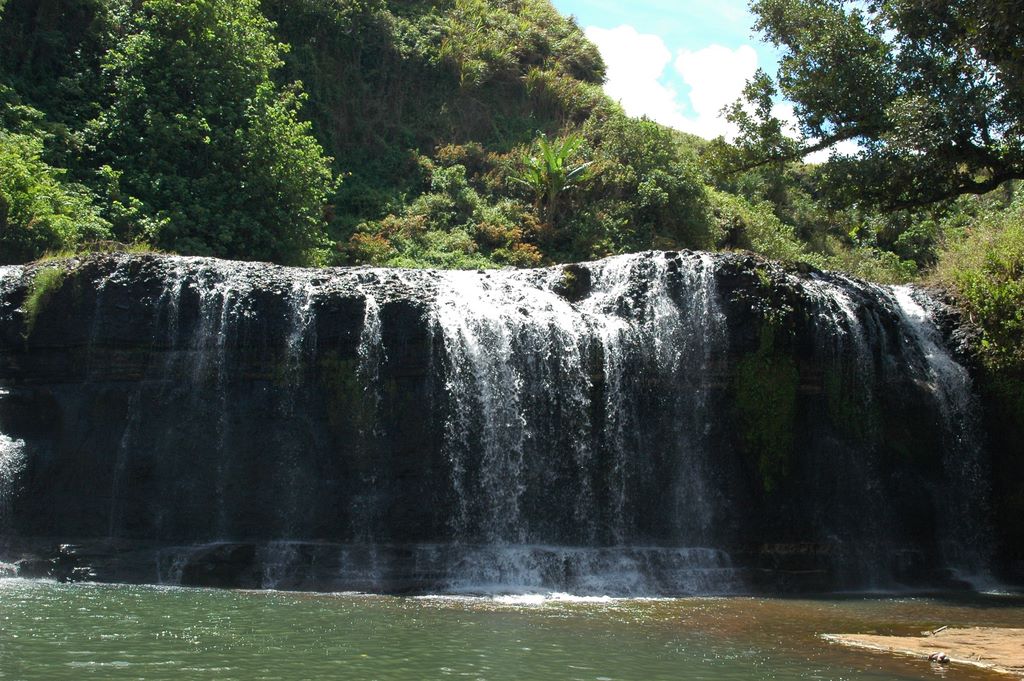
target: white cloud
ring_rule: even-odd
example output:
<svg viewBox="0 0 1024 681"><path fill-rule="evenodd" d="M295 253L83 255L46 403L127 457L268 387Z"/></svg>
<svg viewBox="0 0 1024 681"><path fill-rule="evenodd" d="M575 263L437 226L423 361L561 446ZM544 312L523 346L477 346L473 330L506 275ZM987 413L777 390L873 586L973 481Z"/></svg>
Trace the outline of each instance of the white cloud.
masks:
<svg viewBox="0 0 1024 681"><path fill-rule="evenodd" d="M772 108L771 115L782 122L784 126L782 130L783 134L793 139L799 139L800 135L797 118L795 112L794 106L790 103L777 103Z"/></svg>
<svg viewBox="0 0 1024 681"><path fill-rule="evenodd" d="M746 81L756 71L758 58L752 47L744 45L734 50L718 45L712 45L694 52L683 50L678 53L674 62L675 69L690 90L688 97L683 97L670 85L666 83L668 66L673 63L672 54L660 36L640 33L632 26L624 25L611 29L588 27L585 35L598 46L607 66L606 93L621 104L630 116L645 116L660 123L707 138L723 135L730 137L735 134L734 127L718 115L721 108L738 98Z"/></svg>
<svg viewBox="0 0 1024 681"><path fill-rule="evenodd" d="M624 25L613 29L590 27L586 29L586 36L597 45L607 65L606 93L613 99L620 102L627 114L638 117L645 116L665 125L681 128L686 122L675 90L661 81L673 55L660 37L652 34L640 34L633 26Z"/></svg>
<svg viewBox="0 0 1024 681"><path fill-rule="evenodd" d="M637 117L644 116L665 125L709 139L720 135L733 139L737 129L720 115L722 108L739 98L746 83L758 69L758 54L749 44L732 49L715 43L697 51L679 50L673 63L672 53L659 35L639 33L633 26L623 25L612 29L588 27L585 34L599 49L607 65L606 93L613 99L620 102L627 114ZM773 106L773 115L788 124L786 133L794 138L800 137L792 103L781 102ZM690 90L683 96L666 81L676 74ZM851 154L857 151L857 143L848 141L837 144L835 148L839 153ZM805 160L816 163L826 161L830 151L826 149L810 155ZM675 74L668 70L670 65L674 66Z"/></svg>
<svg viewBox="0 0 1024 681"><path fill-rule="evenodd" d="M754 75L758 65L758 55L750 45L742 45L734 50L720 45L711 45L698 51L681 50L675 61L675 67L685 83L690 86L689 101L694 116L689 118L682 129L705 138L712 138L722 134L729 138L735 135L735 128L720 115L721 109L736 100L741 94L746 81Z"/></svg>

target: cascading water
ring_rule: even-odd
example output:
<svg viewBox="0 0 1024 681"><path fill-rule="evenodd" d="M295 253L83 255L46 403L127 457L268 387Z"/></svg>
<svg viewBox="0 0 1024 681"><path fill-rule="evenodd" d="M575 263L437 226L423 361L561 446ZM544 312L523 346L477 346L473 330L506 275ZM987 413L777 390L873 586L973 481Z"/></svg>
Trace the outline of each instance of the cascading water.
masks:
<svg viewBox="0 0 1024 681"><path fill-rule="evenodd" d="M363 269L306 270L178 257L116 258L96 266L94 285L66 294L90 331L72 350L86 369L78 383L64 376L51 387L45 355L31 352L61 337L36 335L0 351L0 386L19 383L14 407L0 394L0 497L0 511L17 536L103 537L122 545L155 546L153 557L117 562L110 575L150 560L159 579L174 582L274 588L354 588L374 590L571 590L583 593L654 594L737 592L823 575L811 588L888 587L942 570L985 571L985 470L968 374L946 351L931 316L910 289L878 287L823 273L799 276L730 256L646 252L561 269L479 272L439 272ZM0 331L18 326L3 300L16 300L24 271L0 269ZM66 471L95 469L103 495ZM62 429L86 423L104 424L67 435ZM778 375L781 388L748 379ZM32 489L18 495L14 472Z"/></svg>
<svg viewBox="0 0 1024 681"><path fill-rule="evenodd" d="M721 552L691 548L704 546L713 536L714 509L709 488L707 431L712 360L725 351L723 319L716 298L712 261L706 256L652 259L623 256L593 266L592 295L576 305L553 291L565 273L455 273L444 275L434 313L447 357L446 387L450 405L446 445L459 504L454 535L466 543L488 547L467 552L460 581L465 588L510 584L525 588L542 586L553 565L599 592L602 578L610 589L643 582L646 560L674 564L677 574L671 590L685 590L701 572L701 583L717 592L738 587ZM665 497L655 505L664 515L655 529L642 506L654 487ZM568 506L553 517L540 512L567 490L572 490ZM611 550L639 544L657 543L651 549ZM645 419L665 428L646 428ZM607 546L597 552L582 547Z"/></svg>
<svg viewBox="0 0 1024 681"><path fill-rule="evenodd" d="M880 330L884 328L874 311L867 312L853 300L871 294L860 284L842 276L829 279L813 278L802 284L812 299L819 322L815 328L816 351L827 365L826 392L845 393L844 401L854 405L836 416L841 419L851 419L863 433L878 427L871 419L875 403L876 377L879 371L872 350L872 343L885 343ZM888 578L887 569L876 559L881 547L892 539L888 520L894 513L885 491L876 481L883 475L876 464L877 450L873 438L866 438L867 444L837 451L821 464L829 472L841 470L847 485L863 497L865 503L859 511L861 527L857 537L830 536L836 547L836 563L840 570L858 575L866 587L885 587ZM866 326L858 313L873 317Z"/></svg>
<svg viewBox="0 0 1024 681"><path fill-rule="evenodd" d="M4 434L2 421L0 421L0 530L4 517L10 514L10 505L17 487L19 479L24 467L24 441L12 438ZM15 266L0 266L0 294L4 293L6 283L12 281L22 273L22 268ZM0 380L0 403L9 394Z"/></svg>
<svg viewBox="0 0 1024 681"><path fill-rule="evenodd" d="M24 467L24 441L13 439L0 433L0 511L9 512L9 504L13 496L19 475ZM0 400L5 394L0 390Z"/></svg>
<svg viewBox="0 0 1024 681"><path fill-rule="evenodd" d="M948 486L944 491L945 502L938 508L944 517L943 525L947 534L942 538L941 545L947 561L961 572L966 579L984 583L989 582L987 559L983 549L991 543L985 528L985 515L988 510L984 493L988 476L981 447L980 424L970 376L965 367L958 363L944 346L931 315L916 298L912 288L904 286L892 288L891 295L898 308L906 342L922 357L924 366L921 370L933 396L944 437L942 463L947 473Z"/></svg>
<svg viewBox="0 0 1024 681"><path fill-rule="evenodd" d="M502 275L481 278L474 273L447 274L434 311L448 360L446 384L451 403L447 450L462 496L455 534L487 543L523 543L533 540L530 524L523 516L524 497L534 484L544 487L548 471L536 467L538 463L560 465L544 454L566 451L575 463L588 459L586 396L589 392L589 376L583 364L583 336L579 333L581 318L564 299ZM582 498L589 494L585 477L573 490ZM564 451L556 447L560 440L569 446ZM537 493L552 494L557 491L534 489Z"/></svg>
<svg viewBox="0 0 1024 681"><path fill-rule="evenodd" d="M614 541L622 544L637 533L638 519L630 516L631 484L638 483L636 462L667 457L675 460L669 490L671 503L666 510L676 524L675 535L690 542L707 541L713 512L707 487L707 437L712 363L728 350L711 262L707 256L678 259L638 260L627 256L606 261L594 273L594 292L581 306L590 319L602 349L605 388L603 445L612 453L614 476L612 481L614 517L611 523ZM643 420L651 408L663 412L655 418L671 425L669 432L655 442L646 442ZM645 407L637 402L650 385L660 385L661 394L654 396L653 404ZM636 290L636 281L646 282L647 290Z"/></svg>
<svg viewBox="0 0 1024 681"><path fill-rule="evenodd" d="M387 360L383 350L381 331L380 306L373 293L361 289L364 299L364 313L357 352L359 361L357 374L360 379L365 394L370 403L370 407L374 412L378 408L382 398L379 382L381 364ZM366 435L365 431L361 434Z"/></svg>

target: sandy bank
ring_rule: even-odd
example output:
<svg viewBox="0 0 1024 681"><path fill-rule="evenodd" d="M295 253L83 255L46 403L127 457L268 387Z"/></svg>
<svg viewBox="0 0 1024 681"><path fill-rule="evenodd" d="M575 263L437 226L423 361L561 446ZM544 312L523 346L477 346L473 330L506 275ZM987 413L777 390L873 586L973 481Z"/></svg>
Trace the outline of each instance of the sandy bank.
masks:
<svg viewBox="0 0 1024 681"><path fill-rule="evenodd" d="M949 656L952 665L971 665L1024 678L1024 628L978 628L945 629L932 634L916 637L869 635L839 635L829 634L823 635L824 639L846 646L918 657L925 659L933 652L944 652Z"/></svg>

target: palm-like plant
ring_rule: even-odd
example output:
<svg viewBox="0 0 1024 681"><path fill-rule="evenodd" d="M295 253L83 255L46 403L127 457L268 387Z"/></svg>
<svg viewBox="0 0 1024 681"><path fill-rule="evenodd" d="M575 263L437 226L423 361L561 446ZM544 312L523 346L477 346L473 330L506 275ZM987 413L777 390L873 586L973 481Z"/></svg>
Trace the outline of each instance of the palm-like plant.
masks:
<svg viewBox="0 0 1024 681"><path fill-rule="evenodd" d="M575 165L570 163L570 158L582 145L584 141L581 135L572 134L552 142L542 133L536 141L539 153L524 159L524 172L520 176L511 178L515 182L530 188L535 194L535 206L543 219L550 221L556 212L561 195L577 186L587 178L589 169L593 162L587 162Z"/></svg>

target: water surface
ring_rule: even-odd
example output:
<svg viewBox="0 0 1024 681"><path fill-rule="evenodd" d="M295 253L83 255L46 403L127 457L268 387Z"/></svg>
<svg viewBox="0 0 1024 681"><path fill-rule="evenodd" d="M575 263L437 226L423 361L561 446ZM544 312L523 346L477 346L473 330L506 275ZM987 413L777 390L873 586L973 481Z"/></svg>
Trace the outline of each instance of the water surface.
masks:
<svg viewBox="0 0 1024 681"><path fill-rule="evenodd" d="M640 600L527 596L479 598L445 597L405 598L358 595L234 591L0 580L0 679L310 679L315 678L401 680L460 678L494 681L532 679L629 680L692 679L748 681L766 679L996 679L1001 677L968 668L939 669L920 661L849 651L819 639L821 633L871 632L909 635L944 625L1022 626L1024 609L1019 601L992 599L949 601L921 598L861 598L818 600L711 598Z"/></svg>

